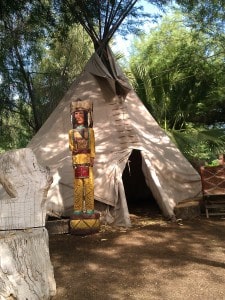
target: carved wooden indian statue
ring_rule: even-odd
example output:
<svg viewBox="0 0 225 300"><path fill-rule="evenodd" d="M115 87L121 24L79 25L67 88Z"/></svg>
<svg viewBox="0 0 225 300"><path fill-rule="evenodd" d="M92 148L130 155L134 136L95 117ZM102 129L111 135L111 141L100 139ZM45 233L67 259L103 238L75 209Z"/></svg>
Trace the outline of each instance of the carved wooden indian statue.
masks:
<svg viewBox="0 0 225 300"><path fill-rule="evenodd" d="M94 182L93 169L95 154L95 140L93 126L93 120L92 116L93 112L93 103L89 100L84 100L78 99L71 103L71 119L73 127L69 132L69 147L72 152L72 161L74 172L74 211L70 221L71 233L76 234L82 234L91 233L99 228L99 214L94 212Z"/></svg>

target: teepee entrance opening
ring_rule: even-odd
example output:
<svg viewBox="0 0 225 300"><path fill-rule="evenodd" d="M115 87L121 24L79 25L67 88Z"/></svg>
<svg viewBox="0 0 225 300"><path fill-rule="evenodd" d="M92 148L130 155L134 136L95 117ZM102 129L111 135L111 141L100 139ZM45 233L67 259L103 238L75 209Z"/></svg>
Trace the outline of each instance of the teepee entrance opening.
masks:
<svg viewBox="0 0 225 300"><path fill-rule="evenodd" d="M142 158L140 150L132 150L122 176L129 212L131 214L149 216L154 216L162 213L161 212L160 209L150 189L147 185L145 179L142 169Z"/></svg>

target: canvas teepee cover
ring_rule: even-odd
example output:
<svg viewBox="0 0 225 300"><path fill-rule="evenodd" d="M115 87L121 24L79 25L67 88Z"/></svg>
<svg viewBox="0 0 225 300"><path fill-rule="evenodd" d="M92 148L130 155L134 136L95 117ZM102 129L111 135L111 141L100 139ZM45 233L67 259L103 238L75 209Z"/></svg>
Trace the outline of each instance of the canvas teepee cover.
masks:
<svg viewBox="0 0 225 300"><path fill-rule="evenodd" d="M95 181L95 199L111 208L110 218L115 224L129 226L130 220L122 178L124 168L133 149L140 150L142 158L142 168L146 182L164 215L168 217L173 216L173 210L176 204L184 200L198 196L201 192L201 182L198 173L183 156L149 113L130 86L117 65L109 50L108 54L115 77L110 74L102 62L97 53L92 56L81 75L72 85L55 110L29 144L28 147L32 148L40 163L50 167L54 180L48 195L50 199L48 208L49 214L58 215L71 215L73 208L73 173L71 155L68 145L68 132L71 128L70 117L70 103L78 98L92 100L94 105L94 127L96 142L96 156L94 169ZM116 92L118 81L123 92L123 96L118 96Z"/></svg>
<svg viewBox="0 0 225 300"><path fill-rule="evenodd" d="M99 1L100 0L82 1L78 0L72 5L67 7L80 23L92 39L96 51L87 64L82 74L73 84L52 114L32 140L28 146L33 149L39 161L50 167L54 180L49 193L49 214L58 215L69 215L73 209L73 171L71 161L71 154L68 148L68 132L71 128L70 119L70 103L78 98L94 100L94 128L96 140L96 156L94 169L95 181L95 199L100 203L104 204L110 213L105 214L107 220L119 225L130 225L130 221L122 178L122 174L129 157L133 149L138 149L142 157L142 168L146 182L164 215L169 217L173 216L173 209L177 202L190 198L195 197L201 193L201 183L199 175L178 150L148 112L131 87L117 65L107 45L115 32L127 16L137 16L135 8L137 0Z"/></svg>

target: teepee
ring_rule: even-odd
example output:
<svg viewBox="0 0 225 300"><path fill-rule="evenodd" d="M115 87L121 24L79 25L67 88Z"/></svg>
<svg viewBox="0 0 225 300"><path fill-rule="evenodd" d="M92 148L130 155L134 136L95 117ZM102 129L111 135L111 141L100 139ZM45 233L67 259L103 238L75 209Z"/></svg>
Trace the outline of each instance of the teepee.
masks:
<svg viewBox="0 0 225 300"><path fill-rule="evenodd" d="M104 21L106 31L97 35L92 26L83 19L81 23L88 32L94 42L96 50L85 67L82 73L73 83L57 107L28 145L35 152L38 162L49 167L53 176L53 182L48 194L48 214L55 216L68 216L72 213L74 197L73 190L73 173L71 155L68 145L68 132L71 128L70 117L70 103L78 98L92 100L94 105L94 127L96 142L96 156L94 169L95 183L95 194L96 206L101 210L106 222L113 223L117 225L130 226L130 220L123 180L123 172L133 151L138 150L141 155L141 166L144 176L147 185L158 204L164 216L169 217L174 217L174 208L178 203L201 195L201 181L198 173L184 157L153 118L138 97L123 74L108 46L108 42L117 28L123 20L125 14L129 13L136 1L125 1L123 14L118 17L118 9L114 6L118 1L103 1L109 4L110 14L106 14Z"/></svg>

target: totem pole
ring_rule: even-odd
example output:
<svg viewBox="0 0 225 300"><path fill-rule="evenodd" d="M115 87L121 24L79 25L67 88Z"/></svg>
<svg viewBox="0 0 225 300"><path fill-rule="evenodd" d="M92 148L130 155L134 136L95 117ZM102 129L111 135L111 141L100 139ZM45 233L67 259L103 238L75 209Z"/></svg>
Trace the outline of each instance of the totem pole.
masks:
<svg viewBox="0 0 225 300"><path fill-rule="evenodd" d="M78 98L77 100L71 103L70 112L71 110L71 120L73 128L69 132L69 147L72 152L72 163L74 171L74 211L70 218L70 230L71 234L90 234L99 231L100 224L99 219L100 215L94 211L94 182L93 169L95 154L95 140L93 126L93 103L89 100L82 100Z"/></svg>

